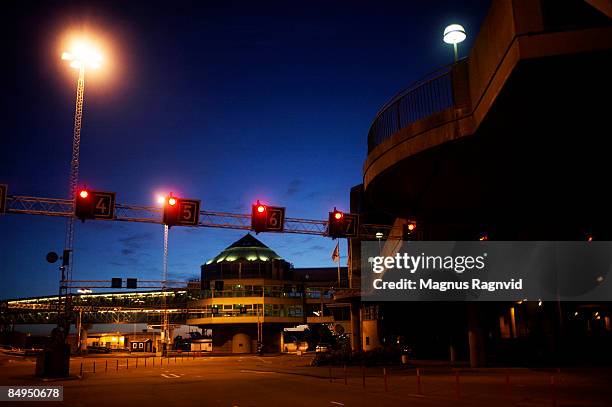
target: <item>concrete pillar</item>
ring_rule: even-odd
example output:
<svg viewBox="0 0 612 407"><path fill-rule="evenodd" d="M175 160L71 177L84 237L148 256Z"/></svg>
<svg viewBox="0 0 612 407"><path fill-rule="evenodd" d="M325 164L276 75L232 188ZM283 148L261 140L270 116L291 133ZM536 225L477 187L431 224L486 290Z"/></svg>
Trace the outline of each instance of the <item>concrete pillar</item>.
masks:
<svg viewBox="0 0 612 407"><path fill-rule="evenodd" d="M87 348L88 330L82 325L81 324L80 344L80 351L83 352L87 352Z"/></svg>
<svg viewBox="0 0 612 407"><path fill-rule="evenodd" d="M232 338L232 353L251 353L251 339L249 335L245 333L235 333Z"/></svg>
<svg viewBox="0 0 612 407"><path fill-rule="evenodd" d="M351 322L351 349L354 353L361 350L361 342L360 327L361 323L360 312L360 307L358 302L351 302L350 308Z"/></svg>
<svg viewBox="0 0 612 407"><path fill-rule="evenodd" d="M468 306L468 339L469 345L470 367L477 367L482 366L486 363L485 350L485 346L484 335L480 325L478 309L478 304L474 303L470 303Z"/></svg>

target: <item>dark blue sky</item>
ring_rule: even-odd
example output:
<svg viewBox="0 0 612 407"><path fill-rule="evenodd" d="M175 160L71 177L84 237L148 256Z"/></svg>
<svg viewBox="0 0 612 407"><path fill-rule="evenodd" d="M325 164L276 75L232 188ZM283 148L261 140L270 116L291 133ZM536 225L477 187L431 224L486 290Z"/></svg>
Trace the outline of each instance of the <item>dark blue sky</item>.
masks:
<svg viewBox="0 0 612 407"><path fill-rule="evenodd" d="M489 1L367 2L163 2L46 2L14 0L4 12L3 49L8 50L2 66L4 112L0 161L0 183L8 183L11 194L47 197L67 196L76 80L76 73L60 61L61 41L67 31L88 31L102 38L106 52L103 69L86 77L84 124L82 132L80 181L95 189L115 191L119 203L152 205L158 192L174 191L177 195L201 199L206 210L246 213L255 199L287 207L287 216L320 219L334 206L348 210L350 187L360 183L368 128L378 109L395 93L427 73L452 61L452 49L440 40L444 25L455 21L465 26L469 37L459 50L465 56L489 5ZM108 279L112 277L161 278L162 250L162 227L158 225L99 222L77 224L75 279ZM65 226L64 219L10 214L0 219L0 298L48 294L57 292L58 268L45 262L44 257L49 250L62 251ZM199 266L242 235L240 231L172 228L170 246L170 275L179 279L199 276ZM318 237L262 234L259 238L296 266L330 266L334 241Z"/></svg>

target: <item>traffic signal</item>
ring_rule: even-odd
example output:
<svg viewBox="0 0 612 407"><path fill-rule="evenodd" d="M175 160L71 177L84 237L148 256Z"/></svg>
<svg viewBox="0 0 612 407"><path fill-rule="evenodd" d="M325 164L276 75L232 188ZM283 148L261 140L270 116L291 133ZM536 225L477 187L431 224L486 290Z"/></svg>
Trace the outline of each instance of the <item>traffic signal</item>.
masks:
<svg viewBox="0 0 612 407"><path fill-rule="evenodd" d="M169 227L177 225L178 226L195 226L199 224L200 201L198 200L181 198L175 197L171 194L164 199L163 218L163 223Z"/></svg>
<svg viewBox="0 0 612 407"><path fill-rule="evenodd" d="M137 279L135 278L127 278L126 281L126 288L131 289L136 289L137 287Z"/></svg>
<svg viewBox="0 0 612 407"><path fill-rule="evenodd" d="M266 227L267 213L267 207L258 201L257 203L252 205L251 227L257 234L261 232L265 231Z"/></svg>
<svg viewBox="0 0 612 407"><path fill-rule="evenodd" d="M358 215L355 214L345 213L334 208L333 212L329 212L328 223L328 235L334 239L344 237L356 237L358 230Z"/></svg>
<svg viewBox="0 0 612 407"><path fill-rule="evenodd" d="M409 223L404 223L402 226L402 239L406 241L409 240L416 240L416 232L417 226L416 222L407 222Z"/></svg>
<svg viewBox="0 0 612 407"><path fill-rule="evenodd" d="M178 199L171 194L164 200L163 217L163 223L169 227L176 225L178 217Z"/></svg>
<svg viewBox="0 0 612 407"><path fill-rule="evenodd" d="M94 203L91 194L89 190L84 188L77 192L75 199L75 203L74 212L75 216L84 222L87 219L94 219Z"/></svg>
<svg viewBox="0 0 612 407"><path fill-rule="evenodd" d="M7 191L8 186L4 184L0 184L0 215L5 213L6 211Z"/></svg>
<svg viewBox="0 0 612 407"><path fill-rule="evenodd" d="M269 206L261 203L258 201L252 205L251 223L251 227L257 234L264 231L281 232L285 229L284 228L285 208Z"/></svg>
<svg viewBox="0 0 612 407"><path fill-rule="evenodd" d="M111 288L122 288L122 279L120 278L112 278L111 281Z"/></svg>
<svg viewBox="0 0 612 407"><path fill-rule="evenodd" d="M75 216L83 221L87 219L114 219L115 215L115 192L92 191L86 188L78 190L75 199L75 205L74 212Z"/></svg>

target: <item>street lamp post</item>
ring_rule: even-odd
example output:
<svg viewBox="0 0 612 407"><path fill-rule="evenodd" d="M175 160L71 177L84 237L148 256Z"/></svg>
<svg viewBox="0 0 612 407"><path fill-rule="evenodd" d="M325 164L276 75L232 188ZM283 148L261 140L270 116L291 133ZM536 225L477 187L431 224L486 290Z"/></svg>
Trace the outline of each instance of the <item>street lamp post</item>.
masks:
<svg viewBox="0 0 612 407"><path fill-rule="evenodd" d="M77 86L73 134L72 155L71 159L69 183L69 199L74 203L78 182L79 162L80 140L82 121L84 94L84 85L85 69L88 68L96 69L100 67L102 59L101 55L90 45L81 41L73 44L71 51L62 53L61 59L69 62L70 67L79 70ZM65 241L65 252L71 257L70 261L66 262L60 289L60 296L59 303L62 304L61 299L62 295L66 297L61 315L58 315L59 322L63 329L64 336L67 336L69 328L68 303L67 295L69 290L66 286L64 279L72 280L72 267L74 260L74 256L72 255L74 242L74 217L69 217L67 223Z"/></svg>
<svg viewBox="0 0 612 407"><path fill-rule="evenodd" d="M74 120L72 152L69 183L69 199L74 201L78 184L79 160L80 142L84 97L84 80L86 68L98 69L101 65L102 57L92 46L84 42L76 42L73 46L71 52L63 52L61 59L70 62L70 67L79 70L77 85L75 113ZM74 241L74 218L70 217L67 222L66 238L65 243L66 249L72 252ZM67 264L67 278L72 279L72 268L73 260Z"/></svg>
<svg viewBox="0 0 612 407"><path fill-rule="evenodd" d="M445 28L443 36L443 41L448 44L452 44L454 49L454 61L457 62L458 58L458 44L466 39L466 33L464 27L458 24L451 24Z"/></svg>

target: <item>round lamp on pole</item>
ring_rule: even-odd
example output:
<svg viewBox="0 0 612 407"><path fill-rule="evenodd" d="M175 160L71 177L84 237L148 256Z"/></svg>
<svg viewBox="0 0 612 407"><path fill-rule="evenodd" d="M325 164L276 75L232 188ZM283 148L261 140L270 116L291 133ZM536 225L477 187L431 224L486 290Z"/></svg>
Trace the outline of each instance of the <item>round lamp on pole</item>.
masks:
<svg viewBox="0 0 612 407"><path fill-rule="evenodd" d="M466 33L464 27L458 24L451 24L445 28L443 36L443 41L448 44L452 44L454 48L454 53L455 63L458 59L458 55L457 44L464 41L466 38Z"/></svg>

